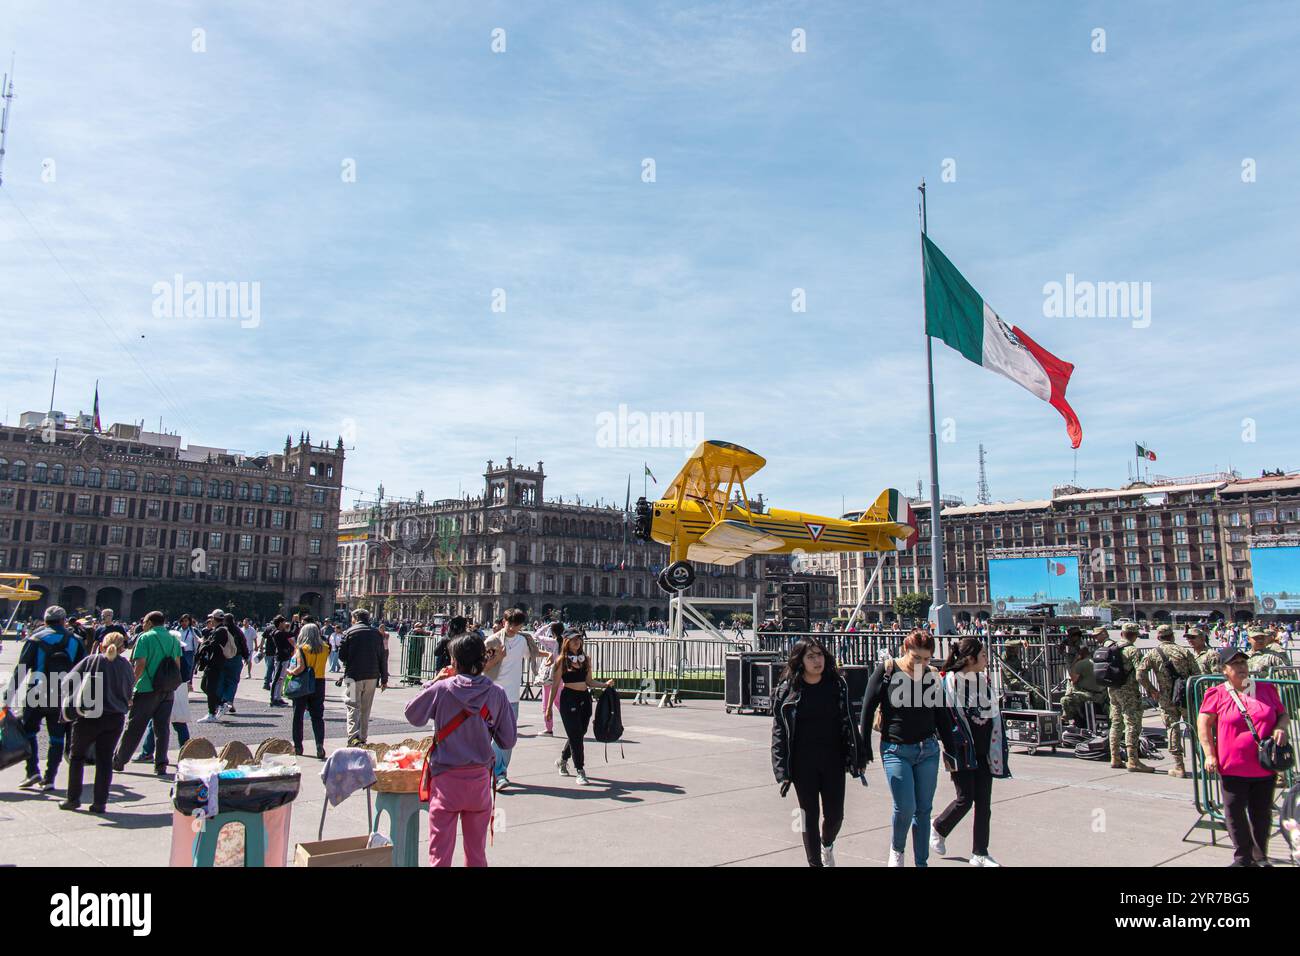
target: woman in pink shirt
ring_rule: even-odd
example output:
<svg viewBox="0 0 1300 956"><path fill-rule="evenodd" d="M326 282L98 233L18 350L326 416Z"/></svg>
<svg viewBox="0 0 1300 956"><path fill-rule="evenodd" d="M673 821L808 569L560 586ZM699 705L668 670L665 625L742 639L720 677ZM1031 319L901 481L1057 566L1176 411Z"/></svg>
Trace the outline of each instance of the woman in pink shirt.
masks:
<svg viewBox="0 0 1300 956"><path fill-rule="evenodd" d="M1276 774L1260 765L1258 742L1271 738L1281 746L1287 739L1288 716L1274 685L1250 678L1245 651L1227 646L1217 652L1227 682L1211 687L1203 699L1198 720L1198 734L1205 757L1205 772L1221 776L1225 820L1234 848L1234 866L1269 866L1267 851Z"/></svg>

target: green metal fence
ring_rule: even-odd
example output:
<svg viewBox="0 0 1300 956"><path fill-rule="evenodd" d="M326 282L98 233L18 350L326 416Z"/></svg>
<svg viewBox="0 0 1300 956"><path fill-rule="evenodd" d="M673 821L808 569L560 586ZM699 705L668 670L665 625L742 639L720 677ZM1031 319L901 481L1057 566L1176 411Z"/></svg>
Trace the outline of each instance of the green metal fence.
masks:
<svg viewBox="0 0 1300 956"><path fill-rule="evenodd" d="M1184 837L1185 842L1196 829L1209 830L1212 844L1217 844L1218 831L1226 831L1220 776L1207 774L1204 769L1205 756L1196 731L1196 723L1204 696L1210 688L1225 681L1222 675L1197 675L1188 681L1186 695L1187 733L1183 735L1191 738L1192 772L1195 804L1199 817ZM1291 734L1300 720L1300 680L1271 679L1264 682L1275 685L1289 717ZM1300 762L1293 761L1292 766L1282 773L1277 793L1279 797L1300 778Z"/></svg>

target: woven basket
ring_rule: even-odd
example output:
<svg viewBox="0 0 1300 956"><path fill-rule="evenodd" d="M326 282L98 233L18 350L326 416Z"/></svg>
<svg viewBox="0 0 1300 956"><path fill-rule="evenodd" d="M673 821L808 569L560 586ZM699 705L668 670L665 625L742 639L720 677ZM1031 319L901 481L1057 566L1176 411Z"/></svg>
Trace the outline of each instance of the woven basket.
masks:
<svg viewBox="0 0 1300 956"><path fill-rule="evenodd" d="M418 792L423 769L396 769L392 770L376 769L376 782L373 789L378 792L407 793ZM388 749L403 745L424 751L426 755L432 747L432 737L427 737L421 740L410 738L397 745L384 746L376 755L376 760L381 760Z"/></svg>

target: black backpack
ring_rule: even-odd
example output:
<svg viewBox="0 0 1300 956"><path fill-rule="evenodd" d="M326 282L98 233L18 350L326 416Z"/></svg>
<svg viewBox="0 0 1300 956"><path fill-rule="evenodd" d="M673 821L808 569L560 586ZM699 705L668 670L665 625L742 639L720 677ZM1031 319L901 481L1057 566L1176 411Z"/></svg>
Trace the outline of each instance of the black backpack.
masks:
<svg viewBox="0 0 1300 956"><path fill-rule="evenodd" d="M182 684L182 674L177 658L167 657L160 661L155 670L152 680L153 690L164 694L173 692Z"/></svg>
<svg viewBox="0 0 1300 956"><path fill-rule="evenodd" d="M1074 746L1074 756L1081 759L1101 761L1110 759L1109 741L1107 736L1096 736L1078 743Z"/></svg>
<svg viewBox="0 0 1300 956"><path fill-rule="evenodd" d="M72 670L73 663L69 648L72 639L70 635L65 633L60 643L53 645L46 644L42 638L36 638L42 642L43 659L41 666L41 671L49 682L48 686L55 686L66 674Z"/></svg>
<svg viewBox="0 0 1300 956"><path fill-rule="evenodd" d="M1171 685L1171 700L1177 706L1186 707L1186 678L1179 674L1177 669L1169 658L1159 650L1157 645L1156 652L1160 657L1167 676Z"/></svg>
<svg viewBox="0 0 1300 956"><path fill-rule="evenodd" d="M1095 679L1102 687L1121 687L1126 683L1127 675L1123 653L1123 647L1113 641L1102 644L1093 652L1092 659Z"/></svg>
<svg viewBox="0 0 1300 956"><path fill-rule="evenodd" d="M621 705L616 688L607 688L601 695L597 704L593 724L593 733L596 741L606 744L606 760L608 760L608 743L620 741L624 730L621 718ZM620 752L622 755L622 748L620 743Z"/></svg>

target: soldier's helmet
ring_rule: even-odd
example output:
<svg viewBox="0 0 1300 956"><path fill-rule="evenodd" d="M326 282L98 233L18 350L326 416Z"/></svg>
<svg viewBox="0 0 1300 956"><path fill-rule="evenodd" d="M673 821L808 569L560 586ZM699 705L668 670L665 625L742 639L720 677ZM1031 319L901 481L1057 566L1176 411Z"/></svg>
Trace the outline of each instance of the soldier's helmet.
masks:
<svg viewBox="0 0 1300 956"><path fill-rule="evenodd" d="M1162 640L1172 640L1174 637L1174 631L1171 625L1167 624L1162 624L1157 628L1156 635L1157 639Z"/></svg>
<svg viewBox="0 0 1300 956"><path fill-rule="evenodd" d="M1185 637L1189 639L1196 637L1204 638L1206 636L1203 630L1198 627L1194 626L1185 631Z"/></svg>
<svg viewBox="0 0 1300 956"><path fill-rule="evenodd" d="M1140 634L1139 626L1135 623L1128 623L1122 626L1121 633L1124 638L1132 637L1137 638Z"/></svg>

